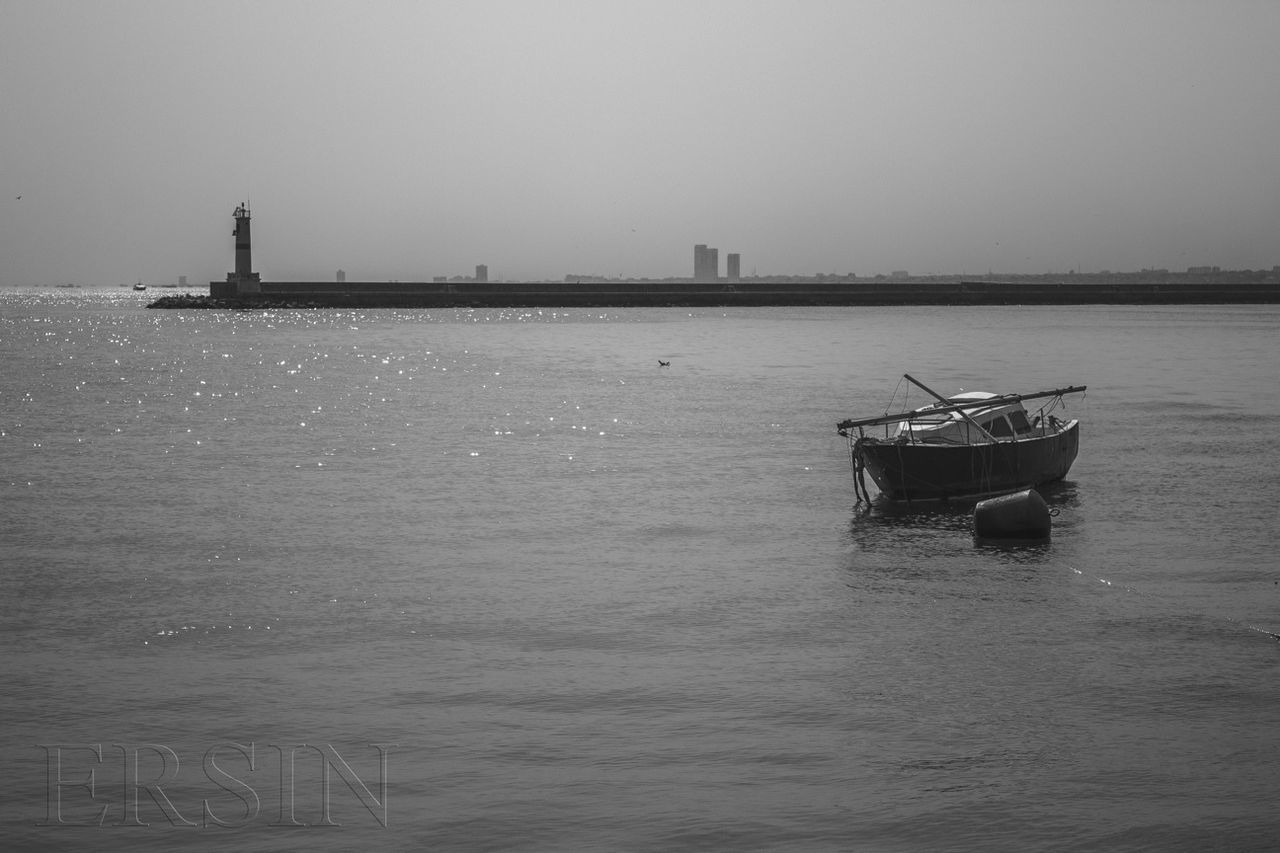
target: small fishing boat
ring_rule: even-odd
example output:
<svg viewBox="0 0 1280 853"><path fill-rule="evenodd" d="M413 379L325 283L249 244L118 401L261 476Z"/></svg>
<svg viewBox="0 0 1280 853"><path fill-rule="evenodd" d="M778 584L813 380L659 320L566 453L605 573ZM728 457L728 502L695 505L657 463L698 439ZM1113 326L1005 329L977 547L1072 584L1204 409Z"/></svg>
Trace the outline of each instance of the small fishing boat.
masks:
<svg viewBox="0 0 1280 853"><path fill-rule="evenodd" d="M144 284L140 282L133 285L133 291L146 291L148 287Z"/></svg>
<svg viewBox="0 0 1280 853"><path fill-rule="evenodd" d="M963 393L944 398L908 374L903 376L938 401L911 411L843 421L837 425L839 434L848 438L857 499L871 501L862 472L869 471L883 498L895 502L977 499L1017 491L1063 479L1076 458L1079 445L1079 420L1064 420L1053 413L1064 405L1063 395L1085 392L1087 386L1072 386L1023 394ZM1045 400L1038 409L1028 410L1023 401ZM867 432L877 427L884 427L881 436Z"/></svg>

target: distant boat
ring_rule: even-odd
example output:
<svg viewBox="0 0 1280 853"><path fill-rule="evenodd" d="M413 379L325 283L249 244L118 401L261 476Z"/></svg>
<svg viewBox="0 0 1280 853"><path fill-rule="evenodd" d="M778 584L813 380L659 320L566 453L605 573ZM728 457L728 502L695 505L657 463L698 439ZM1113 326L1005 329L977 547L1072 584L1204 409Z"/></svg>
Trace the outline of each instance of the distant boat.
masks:
<svg viewBox="0 0 1280 853"><path fill-rule="evenodd" d="M143 291L147 290L147 286L140 282L133 285L133 291Z"/></svg>
<svg viewBox="0 0 1280 853"><path fill-rule="evenodd" d="M1079 420L1063 421L1051 413L1065 394L1085 392L1087 386L1072 386L1027 394L962 393L945 399L909 375L904 377L939 401L913 411L839 422L837 431L848 438L856 486L870 500L861 472L868 470L885 500L901 502L981 498L1018 491L1064 478L1079 452ZM1045 399L1049 400L1032 416L1023 405L1023 400ZM883 425L886 433L881 437L867 434L866 429Z"/></svg>

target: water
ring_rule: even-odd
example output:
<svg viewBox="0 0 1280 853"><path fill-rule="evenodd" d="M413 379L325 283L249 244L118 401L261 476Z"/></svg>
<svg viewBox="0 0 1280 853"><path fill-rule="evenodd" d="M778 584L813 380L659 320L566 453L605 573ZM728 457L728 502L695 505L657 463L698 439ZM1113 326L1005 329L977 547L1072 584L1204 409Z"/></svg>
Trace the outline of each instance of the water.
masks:
<svg viewBox="0 0 1280 853"><path fill-rule="evenodd" d="M0 293L0 671L6 688L0 702L0 836L8 849L475 850L1273 850L1277 845L1280 643L1280 571L1275 560L1280 483L1274 367L1280 360L1280 310L1273 306L870 309L154 312L128 290ZM1068 481L1047 495L1058 512L1050 545L975 546L964 511L908 513L857 508L838 419L882 411L906 371L944 392L1090 385L1067 412L1083 421L1082 451Z"/></svg>

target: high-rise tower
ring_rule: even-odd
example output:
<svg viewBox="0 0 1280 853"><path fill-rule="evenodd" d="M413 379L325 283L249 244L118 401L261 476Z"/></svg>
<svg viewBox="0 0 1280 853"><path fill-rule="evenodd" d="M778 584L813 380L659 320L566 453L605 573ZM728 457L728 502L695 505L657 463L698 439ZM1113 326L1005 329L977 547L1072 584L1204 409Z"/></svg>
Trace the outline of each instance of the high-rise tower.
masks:
<svg viewBox="0 0 1280 853"><path fill-rule="evenodd" d="M701 244L697 244L694 248L694 281L699 282L715 282L718 278L718 249Z"/></svg>

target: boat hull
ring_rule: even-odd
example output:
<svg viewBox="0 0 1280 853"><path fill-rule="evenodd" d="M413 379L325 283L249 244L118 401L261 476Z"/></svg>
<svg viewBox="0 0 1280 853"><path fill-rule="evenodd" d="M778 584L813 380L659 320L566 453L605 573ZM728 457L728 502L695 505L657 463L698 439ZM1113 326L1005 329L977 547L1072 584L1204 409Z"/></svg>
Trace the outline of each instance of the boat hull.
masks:
<svg viewBox="0 0 1280 853"><path fill-rule="evenodd" d="M1020 490L1059 480L1066 476L1078 453L1079 441L1079 422L1073 421L1053 434L1003 442L962 445L911 443L865 439L856 443L855 452L885 498L892 501L922 501L976 498Z"/></svg>

